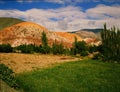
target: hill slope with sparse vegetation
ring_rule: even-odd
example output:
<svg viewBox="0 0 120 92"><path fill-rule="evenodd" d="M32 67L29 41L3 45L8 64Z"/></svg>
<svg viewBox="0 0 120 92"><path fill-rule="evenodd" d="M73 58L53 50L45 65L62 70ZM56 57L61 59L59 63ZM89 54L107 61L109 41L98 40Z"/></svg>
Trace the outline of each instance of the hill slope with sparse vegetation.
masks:
<svg viewBox="0 0 120 92"><path fill-rule="evenodd" d="M5 29L3 28L9 27L15 24L23 22L24 21L16 18L10 18L4 17L0 17L0 30Z"/></svg>

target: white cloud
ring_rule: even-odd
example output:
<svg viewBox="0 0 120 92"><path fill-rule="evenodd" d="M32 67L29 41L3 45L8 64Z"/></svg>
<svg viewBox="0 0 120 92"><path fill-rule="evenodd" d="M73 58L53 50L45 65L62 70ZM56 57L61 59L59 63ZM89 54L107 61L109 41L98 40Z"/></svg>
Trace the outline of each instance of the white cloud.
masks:
<svg viewBox="0 0 120 92"><path fill-rule="evenodd" d="M36 1L34 0L15 0L20 3L27 2L32 3L30 2ZM39 0L36 0L37 1Z"/></svg>
<svg viewBox="0 0 120 92"><path fill-rule="evenodd" d="M64 0L44 0L45 2L49 2L61 4L64 4Z"/></svg>
<svg viewBox="0 0 120 92"><path fill-rule="evenodd" d="M98 5L97 7L89 9L87 11L88 16L92 18L96 18L100 19L98 18L102 19L105 18L103 19L111 17L120 19L120 6L108 6L102 5Z"/></svg>
<svg viewBox="0 0 120 92"><path fill-rule="evenodd" d="M56 9L46 9L48 10L42 9L38 9L34 8L29 10L24 11L16 10L0 10L0 17L11 17L25 19L26 21L30 21L35 22L39 24L44 26L50 30L61 31L70 31L77 30L85 28L98 28L102 27L104 23L107 23L108 25L108 27L112 27L114 25L118 25L116 26L120 27L120 10L120 6L110 6L100 5L93 8L89 9L84 12L83 12L81 8L72 6L69 6Z"/></svg>

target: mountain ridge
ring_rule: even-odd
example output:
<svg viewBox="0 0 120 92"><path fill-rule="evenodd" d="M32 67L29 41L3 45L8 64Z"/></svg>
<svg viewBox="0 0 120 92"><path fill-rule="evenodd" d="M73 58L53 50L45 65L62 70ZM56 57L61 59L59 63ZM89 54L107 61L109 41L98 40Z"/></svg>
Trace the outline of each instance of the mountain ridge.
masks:
<svg viewBox="0 0 120 92"><path fill-rule="evenodd" d="M0 40L0 44L4 44L8 43L11 44L12 47L18 46L24 44L32 44L41 45L42 42L41 41L42 32L44 31L46 33L48 40L49 45L53 45L51 44L55 41L59 43L63 42L62 43L66 46L64 47L71 47L72 45L73 39L72 42L68 39L70 38L66 38L65 36L59 35L55 32L50 31L46 28L45 28L42 26L32 22L21 22L23 23L19 23L14 25L10 27L4 28L4 29L0 31L0 35L1 39ZM72 35L71 33L71 36L77 36L77 38L82 39L78 36L76 35ZM65 34L70 35L69 33L66 32Z"/></svg>
<svg viewBox="0 0 120 92"><path fill-rule="evenodd" d="M0 30L5 29L3 28L9 27L18 23L25 22L23 20L15 18L4 17L0 17Z"/></svg>

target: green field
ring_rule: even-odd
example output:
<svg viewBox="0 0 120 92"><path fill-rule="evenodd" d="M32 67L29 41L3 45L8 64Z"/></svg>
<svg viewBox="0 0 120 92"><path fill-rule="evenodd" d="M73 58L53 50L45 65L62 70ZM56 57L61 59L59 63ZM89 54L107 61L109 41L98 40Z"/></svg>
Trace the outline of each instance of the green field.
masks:
<svg viewBox="0 0 120 92"><path fill-rule="evenodd" d="M49 68L35 71L31 72L24 73L17 75L16 80L17 78L17 81L24 90L26 92L120 92L120 64L103 62L91 60L82 60L84 61L79 61L66 63L62 64L57 64L56 66Z"/></svg>

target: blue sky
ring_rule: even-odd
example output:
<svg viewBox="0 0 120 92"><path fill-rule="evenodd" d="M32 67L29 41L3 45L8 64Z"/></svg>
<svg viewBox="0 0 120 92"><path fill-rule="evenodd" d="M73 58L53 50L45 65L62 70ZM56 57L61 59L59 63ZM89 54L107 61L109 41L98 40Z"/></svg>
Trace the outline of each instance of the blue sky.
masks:
<svg viewBox="0 0 120 92"><path fill-rule="evenodd" d="M10 17L22 19L28 21L35 22L43 26L44 26L50 30L57 31L75 31L80 29L89 28L101 28L105 22L106 23L108 24L108 27L112 27L114 25L118 27L120 27L120 0L0 0L0 17Z"/></svg>

